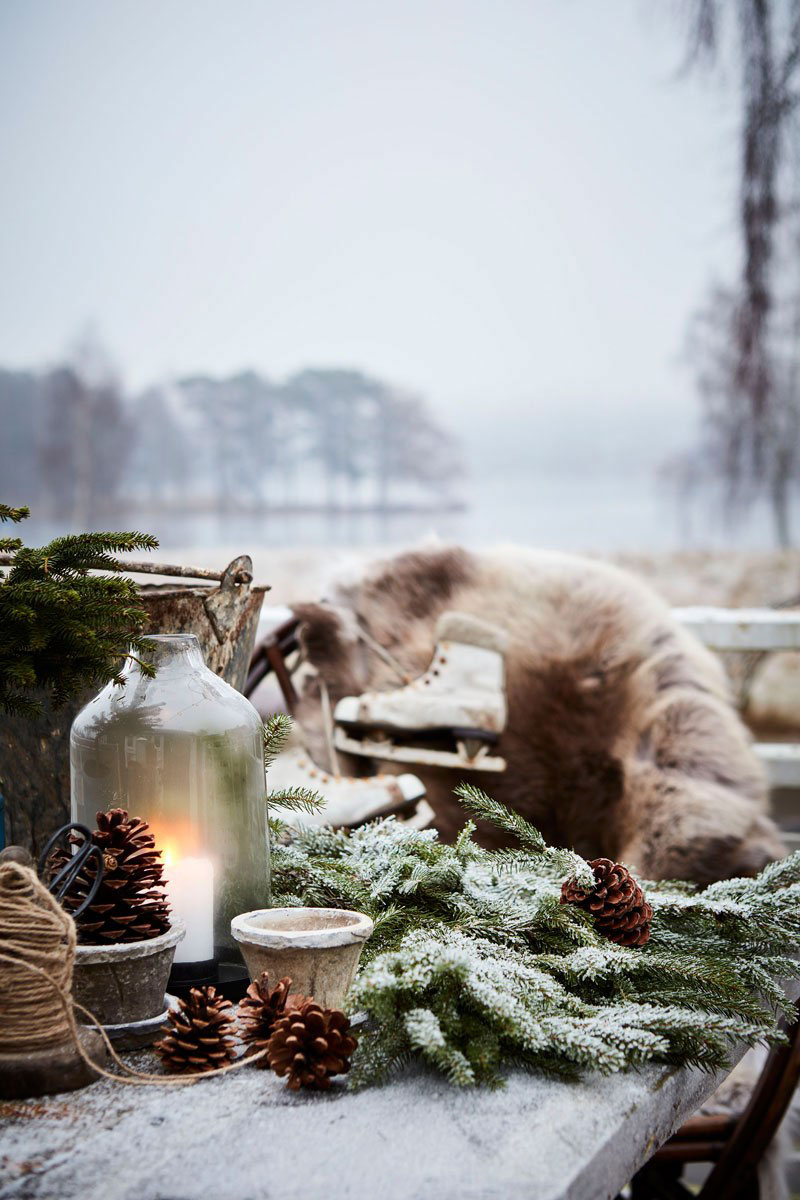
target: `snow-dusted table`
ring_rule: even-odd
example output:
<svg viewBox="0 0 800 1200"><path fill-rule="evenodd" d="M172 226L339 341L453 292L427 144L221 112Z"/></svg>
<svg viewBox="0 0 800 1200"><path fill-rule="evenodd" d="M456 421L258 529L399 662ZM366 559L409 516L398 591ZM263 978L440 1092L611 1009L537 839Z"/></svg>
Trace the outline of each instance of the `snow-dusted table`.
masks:
<svg viewBox="0 0 800 1200"><path fill-rule="evenodd" d="M81 1091L33 1100L0 1103L0 1197L21 1200L424 1200L600 1200L614 1195L651 1154L712 1091L723 1076L652 1065L637 1072L569 1084L512 1071L504 1090L459 1090L428 1074L410 1070L388 1086L352 1093L339 1089L323 1094L291 1094L273 1074L253 1068L179 1089L121 1086L102 1080Z"/></svg>

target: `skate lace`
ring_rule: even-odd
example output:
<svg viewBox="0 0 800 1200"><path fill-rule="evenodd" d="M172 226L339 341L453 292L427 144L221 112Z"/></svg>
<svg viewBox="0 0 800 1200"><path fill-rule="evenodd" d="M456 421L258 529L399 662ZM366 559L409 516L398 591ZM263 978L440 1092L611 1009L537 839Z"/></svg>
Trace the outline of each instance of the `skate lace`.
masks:
<svg viewBox="0 0 800 1200"><path fill-rule="evenodd" d="M318 670L312 669L319 687L323 722L323 729L331 772L335 777L341 774L338 756L334 741L334 724L330 696L327 684ZM388 665L397 675L404 685L409 683L411 679L397 659L364 629L356 618L356 633L359 639Z"/></svg>
<svg viewBox="0 0 800 1200"><path fill-rule="evenodd" d="M404 686L411 682L411 678L396 658L383 646L375 639L357 622L357 635L363 642L370 649L395 671Z"/></svg>
<svg viewBox="0 0 800 1200"><path fill-rule="evenodd" d="M331 772L335 777L341 774L338 757L334 743L334 724L332 714L332 709L328 687L322 676L318 674L317 678L319 683L321 704L323 720L323 725Z"/></svg>

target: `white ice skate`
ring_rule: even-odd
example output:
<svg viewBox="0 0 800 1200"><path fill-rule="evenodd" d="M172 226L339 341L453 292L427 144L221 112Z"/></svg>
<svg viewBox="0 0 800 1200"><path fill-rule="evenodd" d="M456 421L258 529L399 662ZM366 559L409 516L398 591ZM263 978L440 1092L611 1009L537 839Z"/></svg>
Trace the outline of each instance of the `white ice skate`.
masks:
<svg viewBox="0 0 800 1200"><path fill-rule="evenodd" d="M442 614L436 628L437 646L428 672L400 689L341 698L334 710L335 746L341 751L395 762L499 772L507 768L504 758L489 753L507 723L504 681L504 655L508 638L501 630L471 615L450 612Z"/></svg>
<svg viewBox="0 0 800 1200"><path fill-rule="evenodd" d="M294 787L302 787L315 791L326 800L325 808L315 813L290 812L284 815L276 812L287 824L296 827L351 827L379 817L397 815L399 819L407 819L415 828L424 828L434 816L433 812L425 801L425 787L414 774L381 774L363 778L334 775L318 767L300 746L290 746L275 759L268 769L268 789L275 792Z"/></svg>

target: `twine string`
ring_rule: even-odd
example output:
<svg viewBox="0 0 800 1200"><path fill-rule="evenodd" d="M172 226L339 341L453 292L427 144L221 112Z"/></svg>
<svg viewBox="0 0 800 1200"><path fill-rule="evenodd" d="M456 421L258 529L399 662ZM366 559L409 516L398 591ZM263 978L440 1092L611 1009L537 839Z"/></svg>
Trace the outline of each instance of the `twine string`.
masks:
<svg viewBox="0 0 800 1200"><path fill-rule="evenodd" d="M120 1083L143 1086L182 1086L240 1069L265 1057L266 1049L244 1056L231 1063L205 1072L176 1076L159 1075L136 1070L119 1057L102 1025L95 1015L72 999L71 990L77 934L74 920L55 900L31 869L15 862L0 864L0 960L9 968L0 973L0 1007L4 1015L0 1028L0 1051L15 1051L53 1049L70 1041L84 1062L97 1074ZM74 1012L79 1011L97 1028L111 1058L124 1074L108 1071L92 1059L84 1046Z"/></svg>

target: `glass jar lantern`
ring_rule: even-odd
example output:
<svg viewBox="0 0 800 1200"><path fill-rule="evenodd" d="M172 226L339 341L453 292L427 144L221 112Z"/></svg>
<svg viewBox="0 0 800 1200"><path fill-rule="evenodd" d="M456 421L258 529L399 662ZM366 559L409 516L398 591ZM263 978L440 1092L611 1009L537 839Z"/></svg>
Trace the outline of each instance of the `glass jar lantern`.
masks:
<svg viewBox="0 0 800 1200"><path fill-rule="evenodd" d="M154 648L144 656L157 669L153 679L143 673L139 663L129 659L123 671L123 686L110 683L74 718L70 741L72 820L94 827L97 812L119 806L148 822L162 856L173 915L186 922L186 937L178 946L175 960L179 978L205 980L217 978L219 962L240 958L229 929L232 916L269 904L269 855L261 719L249 701L205 666L197 637L190 634L149 636Z"/></svg>

